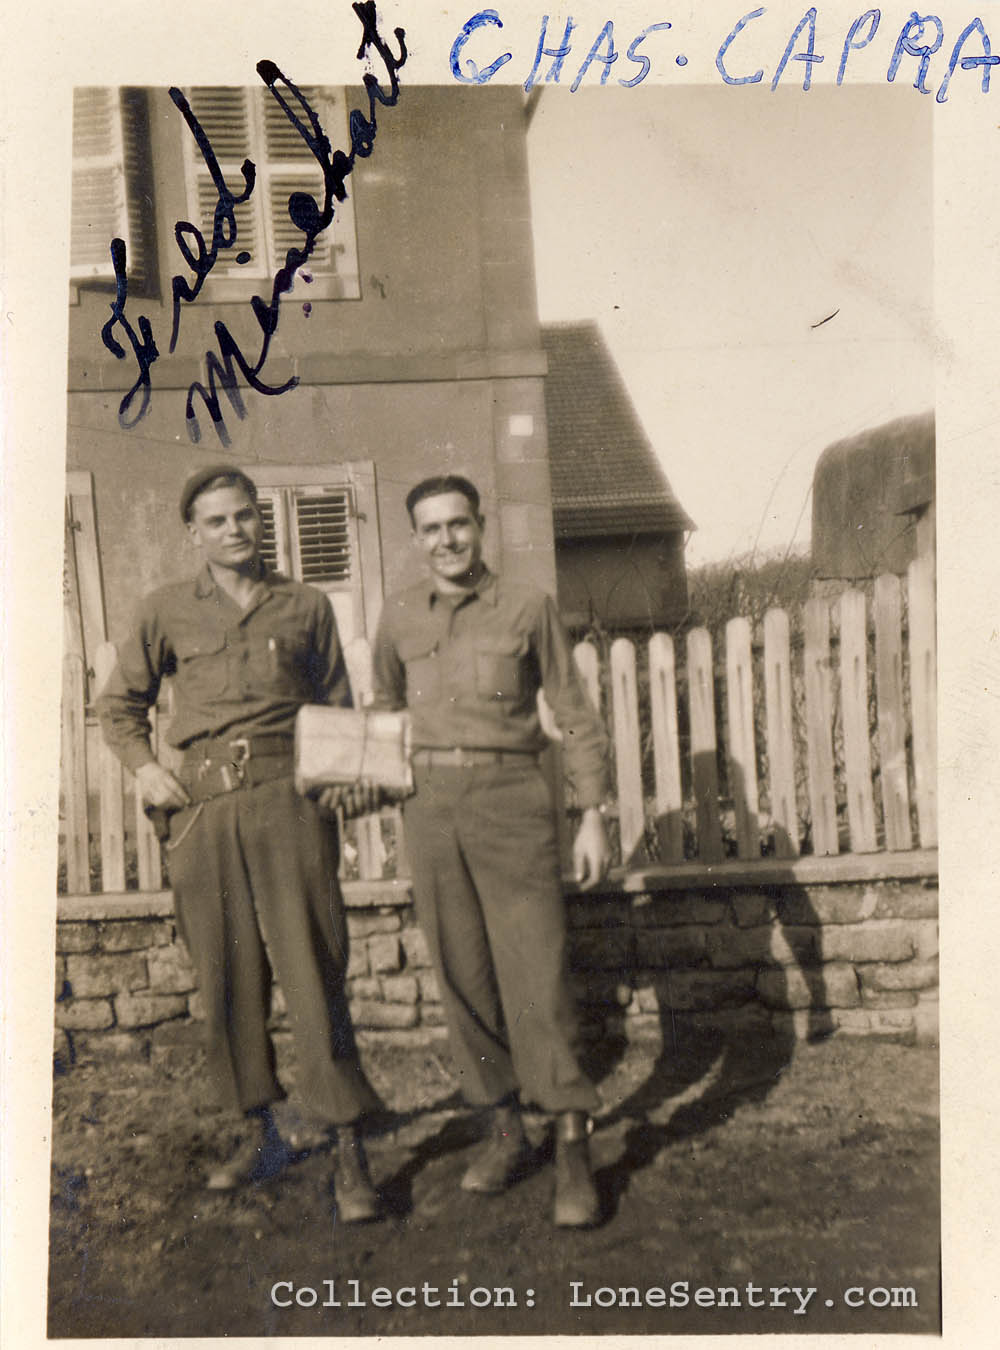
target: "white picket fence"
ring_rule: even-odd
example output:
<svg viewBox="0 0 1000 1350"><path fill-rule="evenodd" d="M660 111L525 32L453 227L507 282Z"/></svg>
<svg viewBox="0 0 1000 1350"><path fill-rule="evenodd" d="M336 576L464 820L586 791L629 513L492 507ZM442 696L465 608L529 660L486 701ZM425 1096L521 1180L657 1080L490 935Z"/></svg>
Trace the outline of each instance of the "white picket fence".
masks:
<svg viewBox="0 0 1000 1350"><path fill-rule="evenodd" d="M832 603L818 597L805 605L801 634L793 635L788 614L777 608L766 613L757 645L748 619L735 615L725 627L724 653L714 653L707 629L691 629L682 643L656 632L641 655L627 638L612 642L605 670L595 646L581 642L574 653L582 679L613 733L620 863L627 869L654 860L667 866L693 858L712 865L731 855L749 863L766 855L794 859L806 846L815 856L931 848L937 843L935 589L932 559L914 561L904 583L894 574L877 578L870 607L863 591L847 590ZM71 894L158 890L164 885L159 848L128 775L104 745L85 705L87 683L82 657L71 650L64 659L62 791L60 853L62 889ZM347 826L345 874L368 879L405 874L405 853L398 810ZM153 713L153 748L168 762L174 753L166 743L169 707ZM105 643L97 650L93 686L100 689L115 659L114 648ZM364 686L365 652L355 649L351 663L355 687Z"/></svg>

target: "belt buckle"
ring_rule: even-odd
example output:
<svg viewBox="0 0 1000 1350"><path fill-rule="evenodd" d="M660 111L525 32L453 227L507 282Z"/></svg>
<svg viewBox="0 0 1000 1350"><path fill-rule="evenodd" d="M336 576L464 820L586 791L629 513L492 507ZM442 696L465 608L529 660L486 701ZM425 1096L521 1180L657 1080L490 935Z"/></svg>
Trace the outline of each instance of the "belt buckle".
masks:
<svg viewBox="0 0 1000 1350"><path fill-rule="evenodd" d="M246 765L251 758L251 745L249 739L245 737L239 737L229 742L230 750L239 752L239 757L233 759L230 763L221 765L222 775L227 791L231 791L237 786L243 786L246 782ZM235 777L235 783L230 781L230 771Z"/></svg>

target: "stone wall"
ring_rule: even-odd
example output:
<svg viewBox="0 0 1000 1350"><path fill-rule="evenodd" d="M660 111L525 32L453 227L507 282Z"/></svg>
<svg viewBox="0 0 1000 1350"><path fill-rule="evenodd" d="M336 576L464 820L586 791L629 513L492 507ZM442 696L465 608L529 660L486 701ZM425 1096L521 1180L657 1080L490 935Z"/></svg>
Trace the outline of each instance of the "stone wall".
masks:
<svg viewBox="0 0 1000 1350"><path fill-rule="evenodd" d="M730 1025L765 1022L797 1037L839 1032L930 1043L937 1038L937 881L932 862L922 868L910 854L905 876L866 876L872 866L824 868L834 879L809 880L807 868L754 866L753 872L721 864L707 878L704 868L627 879L640 890L568 896L572 977L587 1036L621 1035L629 1039L651 1038L708 1020ZM55 989L56 1054L63 1065L122 1054L150 1055L162 1047L188 1043L201 1014L193 974L175 927L170 892L60 898ZM405 881L346 884L350 941L349 992L359 1039L419 1044L444 1035L439 995ZM280 1035L285 1020L281 992L275 989L274 1027Z"/></svg>

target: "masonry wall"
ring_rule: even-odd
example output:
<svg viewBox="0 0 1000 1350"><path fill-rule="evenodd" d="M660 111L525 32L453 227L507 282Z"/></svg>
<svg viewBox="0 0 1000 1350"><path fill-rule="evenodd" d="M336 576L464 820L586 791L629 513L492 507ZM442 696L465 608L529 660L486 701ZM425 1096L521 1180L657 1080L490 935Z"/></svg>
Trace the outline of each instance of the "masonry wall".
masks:
<svg viewBox="0 0 1000 1350"><path fill-rule="evenodd" d="M937 1037L937 881L928 878L766 886L696 886L682 890L568 898L572 976L588 1038L615 1035L637 1040L679 1035L706 1022L802 1038L835 1032L931 1044ZM148 895L75 897L60 899L55 990L55 1053L63 1065L124 1055L155 1055L196 1040L201 1013L191 968L176 932L169 892ZM406 883L380 882L346 885L351 947L348 990L359 1039L418 1045L445 1035L438 991ZM274 1026L280 1036L284 1023L283 1002L276 990Z"/></svg>

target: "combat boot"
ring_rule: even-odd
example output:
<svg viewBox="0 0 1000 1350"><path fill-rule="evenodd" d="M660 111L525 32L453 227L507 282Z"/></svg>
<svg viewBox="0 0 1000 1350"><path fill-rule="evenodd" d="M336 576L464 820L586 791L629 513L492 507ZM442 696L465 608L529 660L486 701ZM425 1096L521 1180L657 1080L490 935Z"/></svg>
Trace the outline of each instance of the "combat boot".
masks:
<svg viewBox="0 0 1000 1350"><path fill-rule="evenodd" d="M509 1099L493 1107L488 1136L462 1178L460 1183L463 1190L483 1194L496 1194L505 1190L523 1169L530 1155L530 1147L524 1131L519 1105L516 1099Z"/></svg>
<svg viewBox="0 0 1000 1350"><path fill-rule="evenodd" d="M233 1190L244 1184L275 1176L286 1166L290 1152L281 1138L269 1107L253 1108L245 1114L243 1125L232 1152L226 1160L211 1167L206 1174L204 1182L207 1189L222 1191Z"/></svg>
<svg viewBox="0 0 1000 1350"><path fill-rule="evenodd" d="M592 1177L589 1153L588 1118L584 1111L569 1111L559 1114L556 1123L555 1187L554 1224L560 1227L589 1227L597 1223L600 1213L599 1201Z"/></svg>
<svg viewBox="0 0 1000 1350"><path fill-rule="evenodd" d="M370 1178L363 1142L356 1126L344 1124L336 1129L336 1159L334 1175L334 1194L337 1220L344 1223L368 1222L378 1217L378 1198Z"/></svg>

